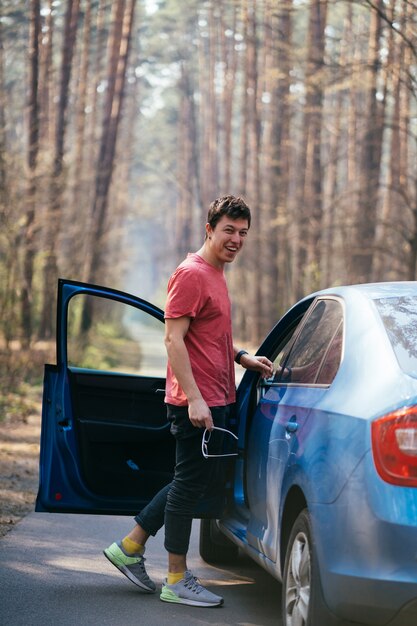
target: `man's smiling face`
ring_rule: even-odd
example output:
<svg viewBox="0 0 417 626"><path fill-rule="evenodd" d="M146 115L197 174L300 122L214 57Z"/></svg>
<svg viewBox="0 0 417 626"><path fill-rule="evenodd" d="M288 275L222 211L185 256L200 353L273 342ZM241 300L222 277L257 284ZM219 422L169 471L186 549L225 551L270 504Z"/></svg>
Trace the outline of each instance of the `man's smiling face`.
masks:
<svg viewBox="0 0 417 626"><path fill-rule="evenodd" d="M244 219L240 219L234 220L224 214L216 225L213 230L209 224L206 224L207 242L212 264L218 267L223 267L225 263L229 263L233 262L237 254L241 249L249 230L248 220Z"/></svg>

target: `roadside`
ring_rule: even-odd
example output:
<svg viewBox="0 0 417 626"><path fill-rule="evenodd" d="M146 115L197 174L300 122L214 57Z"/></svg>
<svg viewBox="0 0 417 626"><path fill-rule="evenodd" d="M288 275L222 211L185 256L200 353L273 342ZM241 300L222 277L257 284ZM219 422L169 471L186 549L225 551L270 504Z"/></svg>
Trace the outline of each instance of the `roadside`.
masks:
<svg viewBox="0 0 417 626"><path fill-rule="evenodd" d="M38 486L39 447L41 414L40 391L35 389L17 410L6 414L0 422L0 538L9 531L26 515L33 510Z"/></svg>
<svg viewBox="0 0 417 626"><path fill-rule="evenodd" d="M26 515L33 510L38 487L42 387L44 363L55 363L55 343L51 341L37 341L28 349L23 348L18 340L7 341L0 335L0 538L10 530Z"/></svg>

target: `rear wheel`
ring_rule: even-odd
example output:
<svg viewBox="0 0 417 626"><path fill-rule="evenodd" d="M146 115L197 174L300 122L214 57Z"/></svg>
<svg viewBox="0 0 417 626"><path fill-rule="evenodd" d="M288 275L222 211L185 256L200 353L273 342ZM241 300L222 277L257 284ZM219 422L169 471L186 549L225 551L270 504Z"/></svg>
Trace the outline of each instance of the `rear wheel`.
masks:
<svg viewBox="0 0 417 626"><path fill-rule="evenodd" d="M334 626L343 624L330 613L324 602L322 595L320 578L317 561L314 549L310 516L306 508L299 515L293 525L286 550L283 581L282 586L282 602L283 626Z"/></svg>
<svg viewBox="0 0 417 626"><path fill-rule="evenodd" d="M222 534L218 528L216 520L208 519L202 519L200 523L200 534L199 549L201 558L208 563L217 564L224 564L236 561L238 554L238 547Z"/></svg>

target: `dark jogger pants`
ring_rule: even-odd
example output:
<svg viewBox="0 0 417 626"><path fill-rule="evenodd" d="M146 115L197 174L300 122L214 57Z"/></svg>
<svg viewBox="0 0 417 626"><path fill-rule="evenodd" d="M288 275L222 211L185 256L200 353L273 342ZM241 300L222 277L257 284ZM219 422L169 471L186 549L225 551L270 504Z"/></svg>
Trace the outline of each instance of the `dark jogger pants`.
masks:
<svg viewBox="0 0 417 626"><path fill-rule="evenodd" d="M214 464L212 459L205 459L202 454L201 447L203 429L194 427L189 420L188 407L179 407L172 405L167 405L168 418L171 423L171 432L176 440L176 463L173 481L156 494L152 501L135 517L135 521L147 532L153 536L165 523L165 549L170 553L185 555L188 551L192 521L198 501L211 481L213 474ZM214 426L225 428L230 409L230 405L222 407L211 407Z"/></svg>

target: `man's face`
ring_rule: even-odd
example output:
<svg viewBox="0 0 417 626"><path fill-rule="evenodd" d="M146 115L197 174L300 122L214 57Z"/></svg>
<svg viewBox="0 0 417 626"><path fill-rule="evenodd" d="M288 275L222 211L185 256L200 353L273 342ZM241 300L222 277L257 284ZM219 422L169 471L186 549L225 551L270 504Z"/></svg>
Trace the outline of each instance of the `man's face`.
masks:
<svg viewBox="0 0 417 626"><path fill-rule="evenodd" d="M232 219L225 215L223 215L213 230L209 224L206 224L206 230L209 242L209 248L215 262L220 265L233 262L237 254L240 250L248 233L249 227L247 219Z"/></svg>

